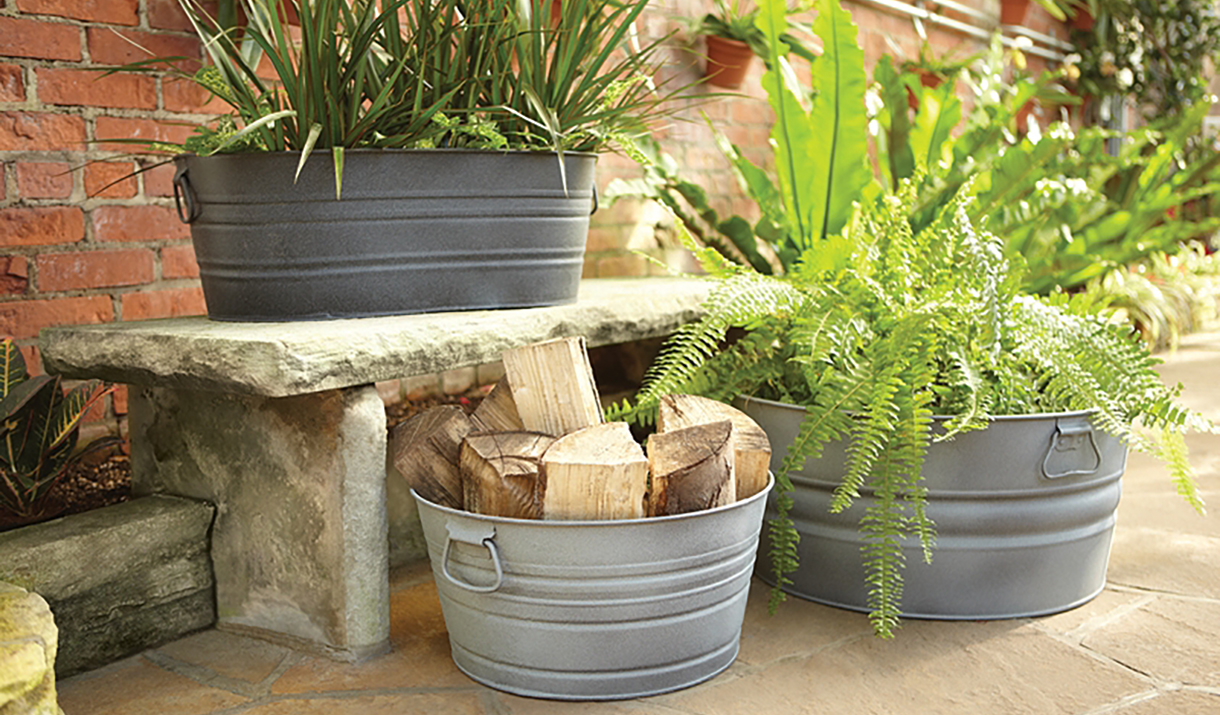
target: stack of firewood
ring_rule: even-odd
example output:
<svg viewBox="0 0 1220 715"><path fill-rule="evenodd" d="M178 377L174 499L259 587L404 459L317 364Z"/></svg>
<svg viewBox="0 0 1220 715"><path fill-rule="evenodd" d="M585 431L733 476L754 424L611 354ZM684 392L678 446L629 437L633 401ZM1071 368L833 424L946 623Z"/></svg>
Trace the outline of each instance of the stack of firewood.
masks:
<svg viewBox="0 0 1220 715"><path fill-rule="evenodd" d="M505 375L470 416L458 406L439 406L418 414L394 429L390 438L390 453L395 467L421 496L437 504L481 514L520 518L563 520L609 520L680 514L729 504L759 492L766 486L771 447L764 432L749 417L728 405L693 395L670 395L661 401L656 432L647 440L647 452L634 440L626 423L605 422L583 338L570 338L538 343L503 353Z"/></svg>

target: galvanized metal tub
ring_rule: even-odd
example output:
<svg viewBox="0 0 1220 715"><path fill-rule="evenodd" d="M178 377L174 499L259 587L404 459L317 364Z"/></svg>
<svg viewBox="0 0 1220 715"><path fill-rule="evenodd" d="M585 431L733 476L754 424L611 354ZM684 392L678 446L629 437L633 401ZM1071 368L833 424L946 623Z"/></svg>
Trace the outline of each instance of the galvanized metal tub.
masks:
<svg viewBox="0 0 1220 715"><path fill-rule="evenodd" d="M1043 615L1070 609L1094 598L1103 588L1128 448L1120 440L1093 427L1086 412L1072 412L996 418L988 429L966 433L930 447L922 472L928 492L928 513L938 528L932 564L925 564L918 542L906 541L902 610L907 617L941 619L995 619ZM828 510L833 491L844 472L845 443L829 444L821 460L808 460L801 471L790 474L795 488L791 516L801 537L798 549L800 566L785 591L802 598L858 611L868 610L858 524L871 499L867 489L848 511L835 516ZM804 415L804 408L756 398L741 398L736 404L764 428L774 447L772 468L776 470ZM765 535L757 568L760 577L773 583ZM768 504L768 519L774 515L774 500Z"/></svg>
<svg viewBox="0 0 1220 715"><path fill-rule="evenodd" d="M494 688L525 696L570 700L626 699L672 691L705 681L727 668L736 658L766 496L773 483L771 479L766 490L740 502L716 509L677 516L615 521L539 521L477 515L433 504L415 493L455 662L469 677Z"/></svg>
<svg viewBox="0 0 1220 715"><path fill-rule="evenodd" d="M294 183L299 154L279 152L176 157L175 194L180 217L190 225L209 317L229 321L274 321L346 318L439 311L546 306L576 301L590 214L594 208L594 153L565 153L562 170L557 153L438 150L350 150L345 153L341 199L336 199L333 163L329 151L315 151Z"/></svg>

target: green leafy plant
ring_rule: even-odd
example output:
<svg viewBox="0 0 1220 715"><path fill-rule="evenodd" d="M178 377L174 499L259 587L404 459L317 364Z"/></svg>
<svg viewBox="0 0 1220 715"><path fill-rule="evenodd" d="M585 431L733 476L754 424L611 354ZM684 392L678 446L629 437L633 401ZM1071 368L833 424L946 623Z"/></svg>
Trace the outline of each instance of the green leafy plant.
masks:
<svg viewBox="0 0 1220 715"><path fill-rule="evenodd" d="M12 338L4 338L0 343L0 506L21 517L38 516L43 509L46 495L72 463L81 420L86 412L109 392L94 381L81 384L66 392L62 391L59 376L29 376L23 357Z"/></svg>
<svg viewBox="0 0 1220 715"><path fill-rule="evenodd" d="M1098 97L1132 95L1150 119L1178 113L1198 102L1208 93L1204 71L1209 62L1214 63L1220 55L1220 11L1211 0L1089 0L1095 22L1089 30L1074 33L1073 39L1079 48L1079 91Z"/></svg>
<svg viewBox="0 0 1220 715"><path fill-rule="evenodd" d="M936 526L927 516L920 472L928 445L967 430L986 428L989 416L1063 410L1091 410L1097 427L1167 461L1177 490L1198 509L1203 508L1186 455L1183 431L1210 425L1176 404L1177 389L1165 387L1152 367L1156 362L1129 330L1101 319L1088 299L1022 295L1020 267L1006 260L1000 241L971 218L980 190L969 180L916 229L925 179L920 168L887 193L871 176L859 145L865 122L863 67L850 17L835 0L819 0L815 28L827 49L815 67L818 93L808 110L782 77L783 57L777 52L763 81L778 119L773 133L782 207L795 253L784 276L769 276L728 261L715 251L688 242L715 283L702 319L681 329L662 351L634 402L610 409L611 417L648 423L662 394L689 391L724 400L743 393L805 406L807 415L787 453L776 476L778 516L771 522L774 608L796 563L797 534L787 514L792 505L790 473L833 441L847 441L847 470L835 494L832 510L846 511L865 488L876 500L860 517L872 623L878 635L891 637L901 611L903 539L916 539L931 560ZM781 2L763 3L758 24L774 39L784 27ZM933 437L932 414L948 415L947 433ZM745 336L725 346L733 328Z"/></svg>
<svg viewBox="0 0 1220 715"><path fill-rule="evenodd" d="M757 56L769 61L766 35L755 25L759 10L757 6L740 0L716 0L713 11L704 15L694 26L693 34L702 35L713 35L747 44ZM782 34L782 38L792 54L810 62L814 61L817 55L798 38L797 33L787 31ZM791 29L800 31L802 35L806 28L794 25Z"/></svg>

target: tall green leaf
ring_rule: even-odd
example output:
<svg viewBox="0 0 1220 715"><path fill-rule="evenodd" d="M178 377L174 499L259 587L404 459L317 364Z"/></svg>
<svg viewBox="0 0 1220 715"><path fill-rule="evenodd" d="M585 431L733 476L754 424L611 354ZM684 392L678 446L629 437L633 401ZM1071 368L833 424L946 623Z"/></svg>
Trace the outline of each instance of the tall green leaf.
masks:
<svg viewBox="0 0 1220 715"><path fill-rule="evenodd" d="M813 84L817 93L808 120L809 129L817 140L812 152L802 158L815 165L808 191L811 200L808 215L814 236L822 238L839 233L847 223L853 210L853 203L859 200L873 179L868 161L867 120L864 98L867 87L863 53L857 43L857 30L848 12L843 9L838 0L819 0L815 4L818 13L813 25L814 32L823 40L824 53L813 66Z"/></svg>

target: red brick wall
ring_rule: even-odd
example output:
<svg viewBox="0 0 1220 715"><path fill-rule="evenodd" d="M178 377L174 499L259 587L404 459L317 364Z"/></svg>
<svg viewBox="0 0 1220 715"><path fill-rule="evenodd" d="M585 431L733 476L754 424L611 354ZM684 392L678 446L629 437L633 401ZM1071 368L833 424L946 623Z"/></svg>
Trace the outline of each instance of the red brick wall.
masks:
<svg viewBox="0 0 1220 715"><path fill-rule="evenodd" d="M138 60L151 55L201 56L176 0L0 0L0 334L16 336L32 367L39 368L35 337L44 326L202 314L204 307L188 232L174 214L169 165L131 176L133 171L154 165L156 158L130 155L131 147L104 140L129 137L181 141L193 125L209 118L202 92L189 83L157 75L101 75L96 68ZM757 61L739 97L715 99L685 110L657 130L665 148L683 166L685 175L705 185L718 211L753 216L753 207L743 198L698 111L702 111L755 161L765 165L771 115L758 84L762 64ZM626 201L597 213L589 238L585 276L641 275L660 271L632 251L667 257L654 226L661 218L653 207ZM849 2L870 64L883 52L914 59L920 48L913 21L864 2ZM701 77L703 42L679 33L666 45L662 77L680 85ZM655 0L641 28L646 39L680 29L675 16L698 18L712 6L711 0ZM965 55L982 48L983 42L928 24L928 41L937 56L955 48ZM638 175L638 168L623 156L607 155L600 160L598 183L603 190L614 177ZM1026 22L1035 29L1067 36L1036 6ZM1000 0L963 0L997 18ZM113 414L125 414L125 396L120 392L109 406Z"/></svg>

